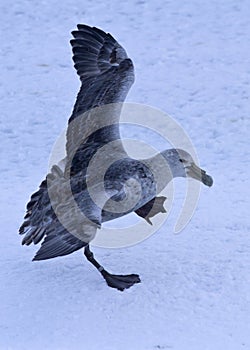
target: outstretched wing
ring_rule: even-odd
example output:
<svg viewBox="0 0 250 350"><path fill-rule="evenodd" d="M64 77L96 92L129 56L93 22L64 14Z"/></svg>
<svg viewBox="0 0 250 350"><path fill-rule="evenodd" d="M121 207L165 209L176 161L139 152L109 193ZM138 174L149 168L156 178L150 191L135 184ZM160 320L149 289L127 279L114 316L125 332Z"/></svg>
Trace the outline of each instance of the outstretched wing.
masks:
<svg viewBox="0 0 250 350"><path fill-rule="evenodd" d="M98 141L108 142L111 140L120 138L118 126L121 104L125 99L131 86L134 81L134 70L132 61L128 57L125 51L111 35L97 28L84 25L77 25L78 30L72 32L74 39L70 41L73 49L73 58L77 72L80 77L82 84L75 103L72 115L69 120L66 149L68 157L73 154L80 143L93 142L98 138ZM94 108L108 105L109 104L116 104L112 107L103 109L99 114L92 111ZM105 130L103 135L100 129Z"/></svg>
<svg viewBox="0 0 250 350"><path fill-rule="evenodd" d="M75 163L76 176L71 182L72 186L76 187L74 194L79 193L79 204L82 200L82 188L77 185L84 182L79 171L78 163L82 168L92 156L101 143L119 139L119 129L118 124L121 105L125 98L134 80L134 71L132 62L127 56L125 51L112 36L96 28L92 28L84 25L78 25L78 30L73 32L74 38L71 42L73 49L73 58L77 72L82 82L68 127L66 148L67 154L67 161L71 167L71 160L78 146L85 142L85 146L78 152ZM58 167L54 167L36 193L32 195L31 199L27 206L27 211L24 222L19 232L25 235L22 243L28 245L32 243L36 244L42 241L42 245L34 259L41 260L68 254L85 246L95 234L96 226L95 219L88 229L86 225L81 225L81 229L77 229L77 233L82 233L83 238L80 234L80 239L70 233L71 230L61 224L52 206L51 199L48 192L48 177L53 177L53 184L63 181L69 181L60 172ZM96 107L105 106L111 104L105 109L106 113L84 113ZM101 225L101 208L97 212L89 205L90 215L99 216L97 222ZM70 213L70 205L68 205L65 214L69 214L69 224L72 220ZM89 201L78 206L83 209L88 206ZM61 195L62 187L58 186L57 194ZM72 225L76 230L76 224L74 219ZM85 162L81 163L84 158Z"/></svg>

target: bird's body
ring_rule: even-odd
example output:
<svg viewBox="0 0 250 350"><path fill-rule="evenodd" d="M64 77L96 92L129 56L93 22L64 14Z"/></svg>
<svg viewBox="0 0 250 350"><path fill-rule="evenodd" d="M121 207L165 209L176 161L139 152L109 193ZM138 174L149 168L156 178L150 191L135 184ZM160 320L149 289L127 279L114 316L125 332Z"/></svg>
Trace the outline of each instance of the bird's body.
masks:
<svg viewBox="0 0 250 350"><path fill-rule="evenodd" d="M138 275L119 276L110 274L97 263L89 249L89 244L103 223L134 211L149 222L149 217L164 211L163 207L164 197L157 197L158 193L176 176L192 176L211 187L212 179L197 167L195 176L191 168L195 166L190 155L182 150L167 150L150 159L140 160L130 158L123 147L119 131L119 118L122 105L130 88L134 81L134 70L132 61L127 56L125 51L112 36L96 28L92 28L84 25L78 25L78 30L71 33L75 36L71 42L75 67L82 83L67 129L66 157L60 165L54 165L37 192L33 194L27 206L27 211L24 222L20 229L20 234L25 234L22 243L28 245L32 243L36 244L42 241L41 247L33 260L42 260L69 254L85 246L85 256L96 266L110 286L122 290L140 281ZM158 165L158 170L164 172L164 180L161 185L156 183L154 172ZM108 164L104 178L100 179L99 172Z"/></svg>

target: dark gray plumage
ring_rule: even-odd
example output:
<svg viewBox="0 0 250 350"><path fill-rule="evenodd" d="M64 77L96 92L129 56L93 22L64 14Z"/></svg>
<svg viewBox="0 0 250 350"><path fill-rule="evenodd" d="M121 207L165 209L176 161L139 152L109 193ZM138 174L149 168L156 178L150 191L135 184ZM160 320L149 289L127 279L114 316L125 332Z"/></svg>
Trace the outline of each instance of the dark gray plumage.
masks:
<svg viewBox="0 0 250 350"><path fill-rule="evenodd" d="M212 178L196 166L191 156L183 150L167 150L152 158L140 161L130 158L125 151L120 139L119 126L119 120L120 110L130 88L134 81L134 70L132 61L127 56L125 51L112 36L97 28L84 25L77 25L78 30L71 33L75 37L71 41L74 65L81 80L81 86L67 128L66 157L63 161L63 166L54 165L44 181L40 185L39 190L32 195L28 204L24 222L20 228L20 233L25 235L21 244L28 245L32 243L36 244L42 241L41 246L33 260L43 260L69 254L83 247L87 258L101 273L109 286L122 290L140 281L139 276L134 274L125 276L109 274L94 258L89 249L89 243L94 237L97 229L101 227L102 222L107 221L134 211L150 223L150 217L164 211L163 205L165 197L157 197L158 191L154 177L154 171L163 172L165 179L163 187L176 176L193 177L207 185L212 186ZM112 144L110 151L102 155L100 161L112 164L106 173L104 181L105 195L99 190L98 169L87 175L87 169L92 159L108 143ZM125 197L132 201L135 196L136 186L139 182L141 189L141 196L130 208L119 213L115 213L110 210L110 202L121 202ZM92 189L98 198L98 205L91 197L89 193ZM168 163L168 171L162 164L162 158Z"/></svg>
<svg viewBox="0 0 250 350"><path fill-rule="evenodd" d="M127 56L125 51L110 34L107 34L98 29L83 25L77 25L78 31L73 31L72 33L75 39L71 40L71 44L73 49L73 59L78 74L82 82L72 114L69 120L69 127L67 131L67 153L69 160L72 152L74 153L78 139L84 144L87 135L93 138L88 143L87 139L83 148L82 146L74 156L74 163L70 164L72 173L77 174L74 179L80 179L80 181L75 180L75 183L80 182L84 184L75 191L82 191L85 185L84 181L81 177L90 159L103 142L96 142L91 134L93 127L91 118L81 119L81 122L77 124L78 128L74 128L75 124L71 122L76 118L92 108L97 107L111 103L123 102L134 80L134 71L132 62ZM71 235L61 224L57 218L51 206L47 188L47 182L45 179L41 184L39 189L36 193L32 195L31 199L27 206L27 211L24 224L20 227L20 234L25 234L22 244L28 245L32 243L37 244L46 236L39 251L33 260L42 260L64 255L69 254L85 246L87 244ZM108 137L104 142L120 138L119 129L115 125L110 127L111 132L107 132ZM52 172L51 177L55 179L57 175Z"/></svg>

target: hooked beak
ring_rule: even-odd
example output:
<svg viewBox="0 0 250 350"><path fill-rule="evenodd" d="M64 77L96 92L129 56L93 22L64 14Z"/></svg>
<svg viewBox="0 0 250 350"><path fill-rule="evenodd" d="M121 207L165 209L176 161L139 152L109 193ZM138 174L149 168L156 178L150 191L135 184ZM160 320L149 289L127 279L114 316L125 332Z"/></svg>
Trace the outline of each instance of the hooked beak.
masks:
<svg viewBox="0 0 250 350"><path fill-rule="evenodd" d="M207 186L211 187L213 183L213 181L212 177L206 174L206 171L203 170L196 165L197 164L192 163L189 167L186 168L187 176L194 178L194 179L198 180Z"/></svg>

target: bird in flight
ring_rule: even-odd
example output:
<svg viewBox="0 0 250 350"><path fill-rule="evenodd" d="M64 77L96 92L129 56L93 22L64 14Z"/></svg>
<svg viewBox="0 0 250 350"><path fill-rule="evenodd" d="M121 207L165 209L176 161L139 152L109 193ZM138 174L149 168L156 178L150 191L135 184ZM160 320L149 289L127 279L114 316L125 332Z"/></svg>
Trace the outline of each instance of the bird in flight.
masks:
<svg viewBox="0 0 250 350"><path fill-rule="evenodd" d="M212 186L213 180L206 172L198 167L189 153L180 149L168 149L148 159L140 160L131 158L124 149L119 130L119 118L123 103L134 80L134 69L132 60L128 57L125 50L111 35L95 27L79 24L76 30L72 32L73 38L70 42L72 46L74 66L81 80L81 86L68 125L66 136L66 157L58 164L53 165L45 180L40 185L38 191L33 194L28 204L24 221L18 233L25 236L22 241L23 245L37 244L41 242L41 246L33 260L43 260L66 255L83 248L85 256L99 271L109 286L122 291L141 281L138 274L118 275L109 273L95 258L90 249L90 245L102 223L133 212L151 224L150 218L157 214L165 211L163 205L165 197L157 195L174 177L191 177L208 186ZM155 172L159 173L164 180L161 185L156 183ZM99 176L103 168L108 164L104 177Z"/></svg>

